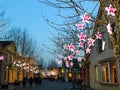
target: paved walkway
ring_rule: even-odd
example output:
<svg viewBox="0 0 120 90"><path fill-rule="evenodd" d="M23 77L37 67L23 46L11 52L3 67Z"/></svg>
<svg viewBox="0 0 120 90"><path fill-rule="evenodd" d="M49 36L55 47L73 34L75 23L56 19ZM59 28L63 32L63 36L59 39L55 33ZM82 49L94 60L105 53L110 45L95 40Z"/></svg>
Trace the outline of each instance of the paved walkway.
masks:
<svg viewBox="0 0 120 90"><path fill-rule="evenodd" d="M55 81L43 80L42 84L40 85L42 86L37 86L35 85L37 84L33 83L32 87L29 87L29 84L27 83L26 87L22 87L22 85L16 87L12 85L9 85L9 90L80 90L79 87L78 89L76 85L76 89L72 89L72 85L73 86L71 82L65 82L59 81ZM96 89L92 89L88 88L85 90L94 90Z"/></svg>

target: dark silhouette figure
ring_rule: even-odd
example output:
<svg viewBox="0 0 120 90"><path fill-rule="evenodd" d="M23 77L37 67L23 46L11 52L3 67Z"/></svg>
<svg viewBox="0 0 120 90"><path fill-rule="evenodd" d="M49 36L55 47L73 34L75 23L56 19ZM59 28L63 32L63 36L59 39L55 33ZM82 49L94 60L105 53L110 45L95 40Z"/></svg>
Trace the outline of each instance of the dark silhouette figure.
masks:
<svg viewBox="0 0 120 90"><path fill-rule="evenodd" d="M23 87L27 86L26 85L26 77L24 77L22 83Z"/></svg>
<svg viewBox="0 0 120 90"><path fill-rule="evenodd" d="M42 80L41 78L37 79L39 80L38 83L39 81L39 86L41 86Z"/></svg>
<svg viewBox="0 0 120 90"><path fill-rule="evenodd" d="M30 77L29 82L30 87L32 87L32 83L33 81L32 77Z"/></svg>
<svg viewBox="0 0 120 90"><path fill-rule="evenodd" d="M39 80L39 78L38 77L34 78L34 79L36 86L38 86Z"/></svg>
<svg viewBox="0 0 120 90"><path fill-rule="evenodd" d="M8 84L1 84L1 90L8 90L8 86L9 88Z"/></svg>

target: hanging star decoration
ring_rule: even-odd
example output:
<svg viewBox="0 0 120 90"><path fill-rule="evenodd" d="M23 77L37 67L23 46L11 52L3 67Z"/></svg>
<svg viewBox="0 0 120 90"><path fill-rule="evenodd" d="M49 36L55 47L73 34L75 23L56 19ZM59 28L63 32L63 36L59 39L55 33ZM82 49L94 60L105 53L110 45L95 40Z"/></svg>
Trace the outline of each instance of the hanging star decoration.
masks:
<svg viewBox="0 0 120 90"><path fill-rule="evenodd" d="M109 7L105 7L106 12L107 10L107 15L110 15L115 16L115 14L116 8L113 8L113 7L110 3Z"/></svg>
<svg viewBox="0 0 120 90"><path fill-rule="evenodd" d="M79 42L79 46L82 47L83 47L83 43L81 42Z"/></svg>
<svg viewBox="0 0 120 90"><path fill-rule="evenodd" d="M63 60L66 61L67 60L67 56L66 58L65 56Z"/></svg>
<svg viewBox="0 0 120 90"><path fill-rule="evenodd" d="M79 57L77 58L78 62L81 62L83 60L81 59L83 58Z"/></svg>
<svg viewBox="0 0 120 90"><path fill-rule="evenodd" d="M102 36L103 35L98 32L98 33L94 35L96 35L96 39L101 39Z"/></svg>
<svg viewBox="0 0 120 90"><path fill-rule="evenodd" d="M91 49L87 48L86 51L86 53L90 53L91 51Z"/></svg>
<svg viewBox="0 0 120 90"><path fill-rule="evenodd" d="M89 47L93 45L94 47L94 42L96 41L91 38L90 39L89 37L88 42Z"/></svg>
<svg viewBox="0 0 120 90"><path fill-rule="evenodd" d="M109 34L112 34L112 28L110 23L106 26Z"/></svg>
<svg viewBox="0 0 120 90"><path fill-rule="evenodd" d="M76 26L77 28L77 30L83 29L83 24L79 22Z"/></svg>
<svg viewBox="0 0 120 90"><path fill-rule="evenodd" d="M83 16L80 17L83 19L83 22L89 23L89 19L92 18L86 13L85 12Z"/></svg>
<svg viewBox="0 0 120 90"><path fill-rule="evenodd" d="M80 54L80 50L77 50L75 51L77 56L78 55Z"/></svg>
<svg viewBox="0 0 120 90"><path fill-rule="evenodd" d="M87 36L83 33L82 32L79 36L78 34L79 40L80 41L85 41L86 37Z"/></svg>
<svg viewBox="0 0 120 90"><path fill-rule="evenodd" d="M4 56L2 54L0 57L1 62L3 59L4 61Z"/></svg>
<svg viewBox="0 0 120 90"><path fill-rule="evenodd" d="M68 45L64 44L63 47L64 49L68 49Z"/></svg>
<svg viewBox="0 0 120 90"><path fill-rule="evenodd" d="M69 65L68 61L65 61L66 68L67 67L69 67Z"/></svg>
<svg viewBox="0 0 120 90"><path fill-rule="evenodd" d="M73 60L74 56L73 58L73 55L72 55L68 56L68 58L69 60Z"/></svg>
<svg viewBox="0 0 120 90"><path fill-rule="evenodd" d="M69 50L74 52L74 45L72 43L68 46L69 48Z"/></svg>
<svg viewBox="0 0 120 90"><path fill-rule="evenodd" d="M70 62L70 66L72 67L73 66L73 62Z"/></svg>

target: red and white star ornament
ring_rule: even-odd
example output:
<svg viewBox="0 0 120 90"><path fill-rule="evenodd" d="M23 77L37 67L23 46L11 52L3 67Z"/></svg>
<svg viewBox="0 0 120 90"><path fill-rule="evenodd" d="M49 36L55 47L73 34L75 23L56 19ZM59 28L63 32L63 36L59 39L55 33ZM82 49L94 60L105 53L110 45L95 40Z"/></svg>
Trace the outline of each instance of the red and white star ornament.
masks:
<svg viewBox="0 0 120 90"><path fill-rule="evenodd" d="M64 49L68 49L68 45L66 44L64 44L63 47Z"/></svg>
<svg viewBox="0 0 120 90"><path fill-rule="evenodd" d="M83 60L81 59L83 58L79 57L77 58L78 62L81 62Z"/></svg>
<svg viewBox="0 0 120 90"><path fill-rule="evenodd" d="M67 56L66 58L65 56L63 60L66 61L67 60Z"/></svg>
<svg viewBox="0 0 120 90"><path fill-rule="evenodd" d="M75 47L74 46L72 43L69 45L68 44L69 50L74 52Z"/></svg>
<svg viewBox="0 0 120 90"><path fill-rule="evenodd" d="M66 67L69 67L69 63L70 62L66 61L65 62Z"/></svg>
<svg viewBox="0 0 120 90"><path fill-rule="evenodd" d="M86 13L85 12L83 16L80 17L83 19L83 22L89 23L89 19L92 18Z"/></svg>
<svg viewBox="0 0 120 90"><path fill-rule="evenodd" d="M73 60L74 56L73 58L73 55L72 55L68 56L68 58L69 60Z"/></svg>
<svg viewBox="0 0 120 90"><path fill-rule="evenodd" d="M72 67L73 66L73 62L70 62L70 66Z"/></svg>
<svg viewBox="0 0 120 90"><path fill-rule="evenodd" d="M4 60L4 56L2 54L0 57L0 60Z"/></svg>
<svg viewBox="0 0 120 90"><path fill-rule="evenodd" d="M89 48L87 48L86 51L86 53L91 53L91 49Z"/></svg>
<svg viewBox="0 0 120 90"><path fill-rule="evenodd" d="M110 3L109 7L105 7L106 12L107 10L107 15L110 15L115 16L115 14L116 8L113 8L113 7Z"/></svg>
<svg viewBox="0 0 120 90"><path fill-rule="evenodd" d="M78 55L80 54L80 50L77 50L75 51L77 56Z"/></svg>
<svg viewBox="0 0 120 90"><path fill-rule="evenodd" d="M112 28L110 23L106 26L109 34L112 34Z"/></svg>
<svg viewBox="0 0 120 90"><path fill-rule="evenodd" d="M79 39L79 41L83 41L81 40L85 41L86 39L86 35L84 33L80 33L82 34L78 35Z"/></svg>
<svg viewBox="0 0 120 90"><path fill-rule="evenodd" d="M102 36L103 35L98 32L99 33L95 34L97 39L101 39Z"/></svg>
<svg viewBox="0 0 120 90"><path fill-rule="evenodd" d="M80 23L76 24L77 30L83 29L83 23L78 22Z"/></svg>
<svg viewBox="0 0 120 90"><path fill-rule="evenodd" d="M95 40L91 38L90 39L89 37L88 42L89 47L93 45L94 47L94 44Z"/></svg>
<svg viewBox="0 0 120 90"><path fill-rule="evenodd" d="M81 42L79 42L79 46L82 47L83 47L83 43Z"/></svg>
<svg viewBox="0 0 120 90"><path fill-rule="evenodd" d="M62 62L63 61L59 60L58 59L57 64L62 64Z"/></svg>

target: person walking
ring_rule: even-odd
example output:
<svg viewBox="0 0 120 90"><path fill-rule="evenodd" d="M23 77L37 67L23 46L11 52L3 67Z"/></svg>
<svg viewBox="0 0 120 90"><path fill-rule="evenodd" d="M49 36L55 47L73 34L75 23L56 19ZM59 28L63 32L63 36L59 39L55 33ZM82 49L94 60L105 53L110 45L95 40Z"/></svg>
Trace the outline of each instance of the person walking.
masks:
<svg viewBox="0 0 120 90"><path fill-rule="evenodd" d="M32 77L30 77L29 82L29 86L32 87L32 83L33 81Z"/></svg>
<svg viewBox="0 0 120 90"><path fill-rule="evenodd" d="M23 87L27 86L26 85L26 77L24 77L22 83Z"/></svg>
<svg viewBox="0 0 120 90"><path fill-rule="evenodd" d="M39 86L41 86L42 80L42 78L37 79L39 80Z"/></svg>

